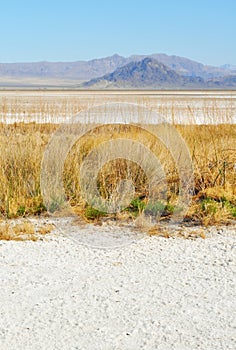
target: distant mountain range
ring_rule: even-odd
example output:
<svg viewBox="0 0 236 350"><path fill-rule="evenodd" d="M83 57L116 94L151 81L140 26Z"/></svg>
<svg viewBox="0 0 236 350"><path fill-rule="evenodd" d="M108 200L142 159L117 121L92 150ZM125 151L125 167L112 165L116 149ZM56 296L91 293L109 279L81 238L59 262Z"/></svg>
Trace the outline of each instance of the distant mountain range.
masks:
<svg viewBox="0 0 236 350"><path fill-rule="evenodd" d="M90 89L159 89L163 88L168 89L195 89L226 88L230 87L232 88L236 87L236 75L227 75L222 77L206 79L199 76L191 75L193 76L182 75L179 73L153 58L147 57L140 61L128 63L127 65L118 68L113 72L98 78L93 79L80 85L81 88Z"/></svg>
<svg viewBox="0 0 236 350"><path fill-rule="evenodd" d="M165 65L154 59L149 57L137 62L132 62L122 67L118 68L112 73L105 75L100 78L93 79L81 85L85 88L102 89L106 88L109 89L119 89L121 88L134 89L143 88L141 89L161 88L192 87L201 86L204 82L203 78L191 77L184 76L169 68Z"/></svg>
<svg viewBox="0 0 236 350"><path fill-rule="evenodd" d="M0 63L0 87L60 87L83 88L133 88L137 89L148 88L158 89L165 88L210 88L235 88L236 84L236 67L226 64L220 67L208 66L183 57L173 56L169 56L165 54L139 55L135 55L128 57L124 57L116 54L112 56L88 61L66 62L45 62L23 63Z"/></svg>

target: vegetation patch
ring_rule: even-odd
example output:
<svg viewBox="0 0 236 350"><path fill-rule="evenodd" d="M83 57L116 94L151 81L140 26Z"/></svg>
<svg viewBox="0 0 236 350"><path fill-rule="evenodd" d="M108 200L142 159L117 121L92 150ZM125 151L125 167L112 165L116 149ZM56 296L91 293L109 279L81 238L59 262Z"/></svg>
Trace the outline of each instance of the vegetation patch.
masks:
<svg viewBox="0 0 236 350"><path fill-rule="evenodd" d="M110 200L114 194L119 183L129 177L134 185L135 197L119 215L113 215L118 219L123 215L133 219L144 211L148 213L162 217L168 217L177 211L182 211L176 205L180 187L178 174L176 170L175 161L165 147L149 133L130 125L108 125L92 131L87 134L78 141L71 150L66 158L63 175L63 180L66 197L70 205L88 220L94 221L106 216L105 210L96 210L81 198L79 169L83 161L92 149L101 143L111 139L122 138L137 140L150 149L159 159L166 175L167 192L163 194L161 185L156 188L159 200L155 202L149 202L149 183L144 171L136 163L123 159L116 159L105 164L98 175L97 184L98 190L103 199ZM236 174L235 170L236 158L236 125L176 125L176 128L187 144L191 155L194 168L194 194L186 218L206 225L229 222L236 219L236 194L235 190ZM31 215L40 215L46 211L40 187L40 178L41 164L45 149L51 136L58 126L54 124L16 123L14 125L0 124L0 218L5 219L22 217L26 218ZM5 237L12 234L12 229L6 226L1 229ZM61 205L55 200L53 211L57 211Z"/></svg>

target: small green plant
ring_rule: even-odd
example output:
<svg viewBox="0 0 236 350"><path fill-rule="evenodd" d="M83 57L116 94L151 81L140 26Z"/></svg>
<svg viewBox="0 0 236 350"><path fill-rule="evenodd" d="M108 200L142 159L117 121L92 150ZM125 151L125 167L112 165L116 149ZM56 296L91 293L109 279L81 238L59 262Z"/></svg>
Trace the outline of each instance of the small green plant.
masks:
<svg viewBox="0 0 236 350"><path fill-rule="evenodd" d="M130 203L128 207L123 210L130 213L134 217L136 217L144 211L146 207L146 203L141 199L137 197L138 198L133 199Z"/></svg>
<svg viewBox="0 0 236 350"><path fill-rule="evenodd" d="M105 216L106 214L105 212L101 211L100 211L90 206L87 206L85 209L84 215L87 219L92 220L99 219L101 217Z"/></svg>
<svg viewBox="0 0 236 350"><path fill-rule="evenodd" d="M51 213L53 213L61 209L62 206L64 202L64 198L58 197L59 198L55 198L57 197L53 198L49 206L49 208L48 208Z"/></svg>
<svg viewBox="0 0 236 350"><path fill-rule="evenodd" d="M35 207L34 209L33 207L33 213L38 215L42 214L42 213L47 211L47 209L45 205L44 206L43 202L38 203Z"/></svg>
<svg viewBox="0 0 236 350"><path fill-rule="evenodd" d="M230 211L233 217L236 218L236 206L231 206Z"/></svg>
<svg viewBox="0 0 236 350"><path fill-rule="evenodd" d="M174 213L175 209L176 209L174 205L170 203L167 203L165 207L165 215L172 215Z"/></svg>
<svg viewBox="0 0 236 350"><path fill-rule="evenodd" d="M208 198L204 199L201 203L201 210L207 214L215 214L217 211L217 202L214 200L210 198Z"/></svg>
<svg viewBox="0 0 236 350"><path fill-rule="evenodd" d="M210 197L207 197L199 202L198 205L198 209L194 211L196 212L198 217L204 225L214 224L219 223L227 222L228 220L236 217L236 206L224 197L214 199Z"/></svg>
<svg viewBox="0 0 236 350"><path fill-rule="evenodd" d="M16 216L24 216L26 212L26 210L25 206L20 206L18 209L16 214L18 215Z"/></svg>
<svg viewBox="0 0 236 350"><path fill-rule="evenodd" d="M227 208L230 213L233 217L236 217L236 206L234 205L224 198L222 198L222 206Z"/></svg>
<svg viewBox="0 0 236 350"><path fill-rule="evenodd" d="M165 209L165 204L163 202L159 201L154 202L150 201L147 205L146 209L145 210L146 213L154 216L162 214Z"/></svg>
<svg viewBox="0 0 236 350"><path fill-rule="evenodd" d="M140 198L136 198L132 200L130 204L130 207L129 207L131 210L132 211L139 213L143 211L145 209L146 205L146 203L142 200Z"/></svg>

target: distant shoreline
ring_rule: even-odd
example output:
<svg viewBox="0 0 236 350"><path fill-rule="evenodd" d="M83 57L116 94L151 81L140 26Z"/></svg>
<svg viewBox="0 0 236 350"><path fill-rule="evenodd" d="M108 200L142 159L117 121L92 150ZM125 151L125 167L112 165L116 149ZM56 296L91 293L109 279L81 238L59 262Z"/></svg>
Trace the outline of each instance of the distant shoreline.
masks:
<svg viewBox="0 0 236 350"><path fill-rule="evenodd" d="M19 91L26 92L30 91L34 92L48 92L46 91L55 92L65 92L63 91L72 92L77 92L89 94L89 93L100 94L104 94L109 93L118 95L121 94L130 94L145 95L158 94L162 95L181 94L208 94L212 93L217 94L222 94L231 93L236 95L236 88L232 89L190 89L186 90L182 89L134 89L87 89L73 88L64 86L58 87L46 87L42 86L36 87L19 86L13 87L8 86L4 87L5 86L0 86L0 92L17 92Z"/></svg>

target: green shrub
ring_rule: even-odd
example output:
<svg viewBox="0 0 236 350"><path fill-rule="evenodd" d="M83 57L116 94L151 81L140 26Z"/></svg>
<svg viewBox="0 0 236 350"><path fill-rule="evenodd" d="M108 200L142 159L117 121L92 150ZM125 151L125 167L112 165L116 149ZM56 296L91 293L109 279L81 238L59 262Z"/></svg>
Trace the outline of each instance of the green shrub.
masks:
<svg viewBox="0 0 236 350"><path fill-rule="evenodd" d="M100 211L90 206L87 206L85 209L84 216L88 219L93 220L97 219L106 215L106 213L102 211Z"/></svg>

